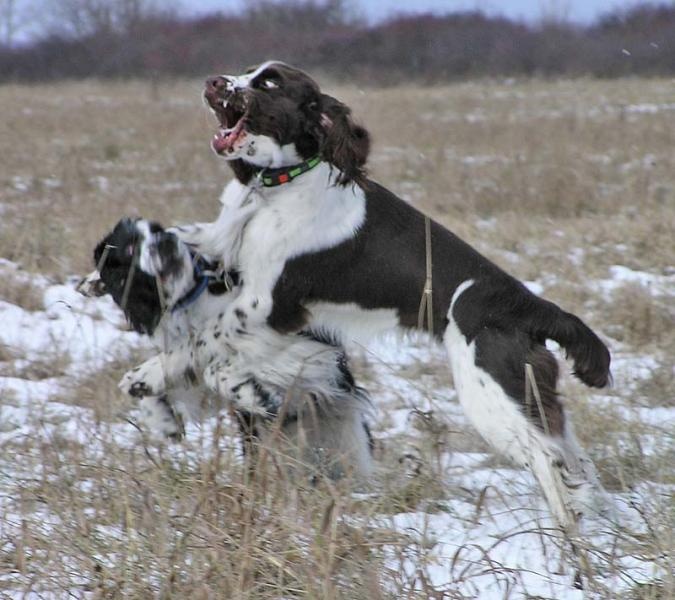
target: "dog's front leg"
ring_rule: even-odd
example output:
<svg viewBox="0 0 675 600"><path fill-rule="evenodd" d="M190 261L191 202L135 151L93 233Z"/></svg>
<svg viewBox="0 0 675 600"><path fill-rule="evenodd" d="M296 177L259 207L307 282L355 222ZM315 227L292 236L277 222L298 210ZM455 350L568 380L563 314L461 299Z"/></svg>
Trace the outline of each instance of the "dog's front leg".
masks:
<svg viewBox="0 0 675 600"><path fill-rule="evenodd" d="M168 230L176 235L184 243L192 247L198 247L206 245L206 241L211 237L209 230L209 228L214 226L214 223L191 223L189 224L183 224L172 226Z"/></svg>
<svg viewBox="0 0 675 600"><path fill-rule="evenodd" d="M175 410L173 402L169 398L169 390L167 390L164 366L166 358L164 354L155 356L129 371L124 375L118 385L123 392L131 396L139 399L140 416L139 421L152 433L176 441L182 438L184 434L184 424L181 415Z"/></svg>
<svg viewBox="0 0 675 600"><path fill-rule="evenodd" d="M196 380L195 354L191 349L191 344L183 343L172 349L151 358L140 365L126 372L117 386L125 393L134 397L157 396L163 396L169 387L173 387L177 385L194 384Z"/></svg>
<svg viewBox="0 0 675 600"><path fill-rule="evenodd" d="M118 387L125 393L133 397L140 398L148 396L163 396L166 392L166 379L164 367L165 357L163 353L149 359L140 365L126 372L118 384Z"/></svg>
<svg viewBox="0 0 675 600"><path fill-rule="evenodd" d="M185 434L185 425L182 416L176 410L173 402L168 394L164 394L159 396L145 396L140 399L139 405L140 411L139 422L153 434L176 441L181 440Z"/></svg>
<svg viewBox="0 0 675 600"><path fill-rule="evenodd" d="M242 188L238 182L231 194L227 194L233 183L227 186L221 200L223 207L216 221L209 223L198 223L175 226L169 230L174 233L185 243L204 255L222 259L226 268L231 266L230 261L234 262L238 252L243 231L248 221L259 206L259 194L251 192L248 188Z"/></svg>
<svg viewBox="0 0 675 600"><path fill-rule="evenodd" d="M283 399L262 385L253 377L249 368L243 369L236 364L237 361L225 360L227 361L215 361L208 365L204 372L204 385L233 407L235 411L252 415L267 417L276 412Z"/></svg>

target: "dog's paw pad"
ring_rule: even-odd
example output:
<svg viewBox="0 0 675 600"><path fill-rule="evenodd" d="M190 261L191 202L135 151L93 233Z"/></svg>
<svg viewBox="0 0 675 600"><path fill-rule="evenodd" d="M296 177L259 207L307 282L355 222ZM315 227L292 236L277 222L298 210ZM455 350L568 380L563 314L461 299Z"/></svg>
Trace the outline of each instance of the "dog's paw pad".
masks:
<svg viewBox="0 0 675 600"><path fill-rule="evenodd" d="M148 396L160 395L165 393L164 371L159 357L154 357L141 365L125 373L118 385L119 389L130 396L138 398Z"/></svg>

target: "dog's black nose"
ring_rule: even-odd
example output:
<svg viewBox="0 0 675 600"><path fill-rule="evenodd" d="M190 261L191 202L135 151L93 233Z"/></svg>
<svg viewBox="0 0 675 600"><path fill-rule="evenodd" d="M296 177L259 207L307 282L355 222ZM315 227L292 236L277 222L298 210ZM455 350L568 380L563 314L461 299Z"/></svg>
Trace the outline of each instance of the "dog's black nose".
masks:
<svg viewBox="0 0 675 600"><path fill-rule="evenodd" d="M225 78L219 75L215 75L207 78L205 83L207 91L218 92L224 91L227 87L228 82Z"/></svg>

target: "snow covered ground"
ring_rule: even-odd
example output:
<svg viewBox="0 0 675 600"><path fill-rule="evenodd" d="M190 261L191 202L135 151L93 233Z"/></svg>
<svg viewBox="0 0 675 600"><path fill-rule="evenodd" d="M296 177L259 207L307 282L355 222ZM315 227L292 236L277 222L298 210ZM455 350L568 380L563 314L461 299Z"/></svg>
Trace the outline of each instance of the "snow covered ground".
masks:
<svg viewBox="0 0 675 600"><path fill-rule="evenodd" d="M397 464L411 473L405 485L429 474L443 492L422 500L412 510L342 517L365 528L387 528L406 542L384 547L385 566L391 570L391 587L429 594L442 590L450 597L493 599L533 597L570 600L585 597L572 583L577 560L557 535L531 475L495 460L472 432L456 402L442 350L425 339L397 340L392 338L351 350L365 375L376 408L375 434L385 456L381 471ZM151 349L143 339L129 330L110 299L85 299L75 292L76 277L58 286L41 276L27 273L5 259L0 264L2 279L32 286L42 297L42 308L33 311L0 299L0 546L7 554L27 521L47 534L61 518L39 504L24 506L22 487L28 479L40 477L39 444L77 443L86 448L86 460L94 462L116 445L140 454L148 451L136 429L121 416L103 422L92 408L67 399L71 390L115 361L123 364ZM649 533L649 516L668 506L675 487L645 479L628 492L614 493L622 526L605 521L592 522L581 546L589 561L593 580L588 586L606 597L622 597L638 584L668 577L663 559L635 551L636 540ZM614 356L614 377L621 394L595 394L588 399L589 406L614 413L617 430L638 424L640 444L646 456L672 451L675 409L665 398L662 406L640 405L636 391L658 362L656 357L625 354L619 344ZM200 463L212 450L213 423L190 425L185 443L164 448L162 460ZM602 294L609 294L625 280L647 286L657 295L675 297L675 277L633 271L619 264L611 269L611 278L596 282ZM0 593L19 598L26 582L18 565L0 566ZM90 517L92 536L103 549L129 534ZM36 376L29 367L36 362L48 363L47 377ZM38 586L44 597L60 597L46 582ZM71 583L77 597L85 597L77 577L73 573ZM115 398L114 383L103 379L106 395ZM77 481L83 492L93 492L91 480ZM104 564L115 559L113 550L98 557ZM594 454L613 453L617 448L593 448ZM236 441L227 436L219 440L231 449ZM429 437L439 442L432 452L427 445Z"/></svg>

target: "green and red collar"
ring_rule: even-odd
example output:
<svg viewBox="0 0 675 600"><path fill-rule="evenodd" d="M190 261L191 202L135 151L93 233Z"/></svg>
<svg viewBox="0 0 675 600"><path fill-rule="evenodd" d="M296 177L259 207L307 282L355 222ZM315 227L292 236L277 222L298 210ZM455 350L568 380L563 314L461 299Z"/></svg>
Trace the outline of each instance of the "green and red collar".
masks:
<svg viewBox="0 0 675 600"><path fill-rule="evenodd" d="M321 162L321 158L317 155L298 164L274 169L265 168L260 171L258 177L264 187L273 187L288 183L299 176L307 172L316 166Z"/></svg>

